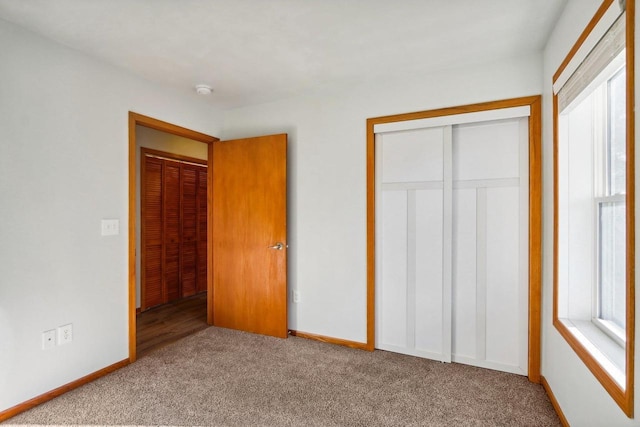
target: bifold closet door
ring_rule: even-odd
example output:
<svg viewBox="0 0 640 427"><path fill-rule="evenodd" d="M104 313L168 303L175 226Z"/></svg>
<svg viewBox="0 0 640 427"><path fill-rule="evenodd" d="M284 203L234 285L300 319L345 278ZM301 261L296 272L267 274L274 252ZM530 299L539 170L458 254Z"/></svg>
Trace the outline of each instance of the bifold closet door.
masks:
<svg viewBox="0 0 640 427"><path fill-rule="evenodd" d="M180 264L181 286L181 297L187 297L193 295L197 292L197 288L198 234L198 201L197 197L198 189L198 171L201 167L189 164L182 164L182 171L181 175L182 183L181 206L182 210L181 231L181 249Z"/></svg>
<svg viewBox="0 0 640 427"><path fill-rule="evenodd" d="M528 118L514 118L465 124L394 131L376 134L376 236L376 348L444 361L452 361L527 375L528 349Z"/></svg>
<svg viewBox="0 0 640 427"><path fill-rule="evenodd" d="M207 167L199 165L145 155L141 177L143 217L142 222L142 244L144 248L142 255L142 310L199 293L207 291Z"/></svg>
<svg viewBox="0 0 640 427"><path fill-rule="evenodd" d="M164 162L160 159L145 156L142 177L143 198L144 214L142 221L143 232L142 236L143 254L143 290L142 309L143 309L164 303L163 280L163 231L162 212L163 208L162 197L162 179Z"/></svg>
<svg viewBox="0 0 640 427"><path fill-rule="evenodd" d="M207 168L201 166L198 171L197 190L197 237L198 241L197 246L197 276L196 287L198 293L207 291L207 223L208 219L207 212Z"/></svg>
<svg viewBox="0 0 640 427"><path fill-rule="evenodd" d="M164 160L163 189L163 231L164 237L163 258L165 302L173 301L180 298L181 293L180 272L181 244L181 164L176 161Z"/></svg>
<svg viewBox="0 0 640 427"><path fill-rule="evenodd" d="M182 193L181 197L182 205L181 238L181 297L187 297L207 290L207 171L207 167L185 163L181 165Z"/></svg>

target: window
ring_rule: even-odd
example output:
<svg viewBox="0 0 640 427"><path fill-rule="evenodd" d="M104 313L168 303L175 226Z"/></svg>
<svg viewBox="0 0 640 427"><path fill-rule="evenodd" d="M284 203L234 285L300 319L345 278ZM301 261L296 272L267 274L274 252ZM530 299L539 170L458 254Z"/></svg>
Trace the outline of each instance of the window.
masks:
<svg viewBox="0 0 640 427"><path fill-rule="evenodd" d="M595 157L600 158L603 164L597 165L595 202L596 226L596 248L595 255L597 263L596 292L597 298L593 313L594 323L620 345L624 346L626 341L624 332L626 324L626 223L626 130L625 119L626 77L623 50L613 62L613 71L605 70L606 81L597 90L601 92L594 116L600 126L605 127L604 137L597 140Z"/></svg>
<svg viewBox="0 0 640 427"><path fill-rule="evenodd" d="M629 259L633 264L634 244L633 179L627 178L633 170L633 135L628 132L633 109L628 103L632 98L627 89L633 87L633 76L627 74L628 62L633 60L633 37L627 27L626 13L610 0L604 3L554 78L555 143L554 266L554 325L628 416L633 417L633 357L632 344L634 335L633 266L627 265ZM583 54L590 42L592 48Z"/></svg>

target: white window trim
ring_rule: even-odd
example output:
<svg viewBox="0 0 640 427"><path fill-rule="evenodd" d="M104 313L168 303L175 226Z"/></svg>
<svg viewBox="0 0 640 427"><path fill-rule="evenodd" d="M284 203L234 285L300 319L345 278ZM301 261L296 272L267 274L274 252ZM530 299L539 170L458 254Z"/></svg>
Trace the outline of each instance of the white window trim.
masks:
<svg viewBox="0 0 640 427"><path fill-rule="evenodd" d="M626 339L625 330L613 322L597 317L592 318L592 322L603 332L620 347L624 349L626 343Z"/></svg>

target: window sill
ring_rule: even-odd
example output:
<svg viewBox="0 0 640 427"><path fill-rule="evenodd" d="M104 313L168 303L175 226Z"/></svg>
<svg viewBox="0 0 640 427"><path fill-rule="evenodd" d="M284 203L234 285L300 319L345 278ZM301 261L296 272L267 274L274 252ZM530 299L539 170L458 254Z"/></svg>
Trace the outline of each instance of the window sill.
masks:
<svg viewBox="0 0 640 427"><path fill-rule="evenodd" d="M626 341L625 330L617 325L611 321L598 318L593 318L592 321L594 325L607 335L622 348L624 349L626 345Z"/></svg>
<svg viewBox="0 0 640 427"><path fill-rule="evenodd" d="M626 383L625 366L625 348L620 346L617 342L595 325L589 320L562 319L558 319L573 336L618 385L624 391Z"/></svg>

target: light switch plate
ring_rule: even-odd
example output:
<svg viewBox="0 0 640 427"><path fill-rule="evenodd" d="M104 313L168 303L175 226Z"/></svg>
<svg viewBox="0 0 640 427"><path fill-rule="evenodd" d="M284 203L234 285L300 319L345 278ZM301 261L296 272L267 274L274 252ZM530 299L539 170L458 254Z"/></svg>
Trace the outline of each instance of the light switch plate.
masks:
<svg viewBox="0 0 640 427"><path fill-rule="evenodd" d="M103 219L101 222L101 232L102 236L117 235L119 234L119 220L117 219Z"/></svg>

